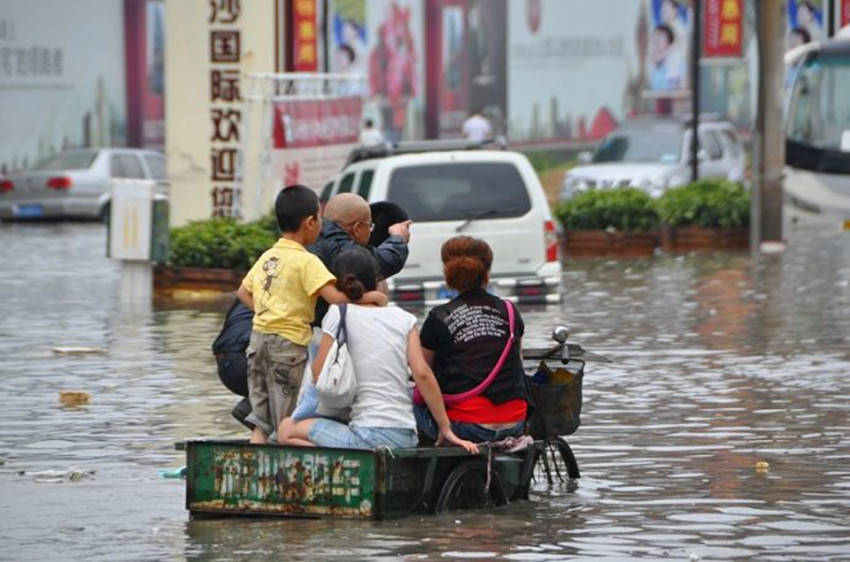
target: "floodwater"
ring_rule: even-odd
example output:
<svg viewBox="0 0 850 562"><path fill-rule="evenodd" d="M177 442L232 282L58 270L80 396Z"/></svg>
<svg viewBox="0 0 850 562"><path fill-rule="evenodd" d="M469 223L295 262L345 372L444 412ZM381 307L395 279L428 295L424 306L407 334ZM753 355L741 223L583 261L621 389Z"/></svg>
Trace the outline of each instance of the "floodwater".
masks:
<svg viewBox="0 0 850 562"><path fill-rule="evenodd" d="M588 365L582 428L569 438L582 470L581 480L535 489L532 500L489 511L409 518L384 522L288 520L190 520L184 509L183 481L161 478L157 471L181 466L184 460L172 444L191 436L239 436L243 432L228 414L236 400L218 381L209 348L228 302L220 300L162 300L155 303L121 303L119 265L104 258L105 234L101 225L74 224L0 225L0 377L3 401L0 411L0 559L174 560L285 559L630 559L777 560L850 559L850 233L792 242L784 255L753 258L748 254L670 257L631 261L587 260L568 264L564 277L564 303L559 307L522 309L530 339L543 340L555 322L569 325L574 340L616 362ZM90 392L88 405L60 406L60 391ZM89 347L101 353L70 355L53 353L56 346Z"/></svg>

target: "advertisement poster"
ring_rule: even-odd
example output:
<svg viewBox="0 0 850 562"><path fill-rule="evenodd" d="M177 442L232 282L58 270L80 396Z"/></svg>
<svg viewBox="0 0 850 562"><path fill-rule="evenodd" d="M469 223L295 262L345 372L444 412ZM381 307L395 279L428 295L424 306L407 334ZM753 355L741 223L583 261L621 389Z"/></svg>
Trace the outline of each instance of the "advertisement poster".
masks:
<svg viewBox="0 0 850 562"><path fill-rule="evenodd" d="M649 55L647 70L649 75L650 89L654 91L679 91L688 89L688 65L691 40L691 16L690 5L687 0L651 0L649 16L651 29Z"/></svg>
<svg viewBox="0 0 850 562"><path fill-rule="evenodd" d="M393 141L401 139L421 138L423 133L424 107L424 37L423 3L416 0L371 0L367 2L366 23L367 56L366 61L367 75L368 107L365 113L374 120L383 133L386 140Z"/></svg>
<svg viewBox="0 0 850 562"><path fill-rule="evenodd" d="M68 147L99 147L126 144L126 105L124 59L124 29L122 3L93 0L58 2L47 0L30 0L26 2L4 2L0 17L0 119L3 134L0 138L0 173L27 168L39 160Z"/></svg>
<svg viewBox="0 0 850 562"><path fill-rule="evenodd" d="M338 98L282 101L273 104L273 124L272 177L278 178L282 182L271 191L275 193L283 186L298 183L306 185L318 191L330 177L340 170L350 152L356 145L360 128L360 118L362 110L362 100L358 95Z"/></svg>
<svg viewBox="0 0 850 562"><path fill-rule="evenodd" d="M787 48L790 49L809 42L823 40L826 36L826 23L825 0L788 0L787 7Z"/></svg>
<svg viewBox="0 0 850 562"><path fill-rule="evenodd" d="M367 40L366 17L366 0L334 0L332 4L329 24L331 51L330 61L331 71L335 73L358 74L365 75L367 71Z"/></svg>
<svg viewBox="0 0 850 562"><path fill-rule="evenodd" d="M511 0L508 4L507 100L508 114L507 136L510 143L532 143L553 140L596 140L613 130L621 119L640 111L644 92L649 85L646 61L648 37L647 6L646 1L600 0L591 3L580 0Z"/></svg>

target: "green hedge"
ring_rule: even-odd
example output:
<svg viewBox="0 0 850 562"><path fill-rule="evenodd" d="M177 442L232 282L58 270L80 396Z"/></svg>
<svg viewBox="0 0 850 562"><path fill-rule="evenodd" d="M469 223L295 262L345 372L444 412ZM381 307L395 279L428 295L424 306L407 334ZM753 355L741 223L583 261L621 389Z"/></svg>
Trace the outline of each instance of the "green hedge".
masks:
<svg viewBox="0 0 850 562"><path fill-rule="evenodd" d="M658 226L659 219L650 196L642 190L635 188L619 188L607 190L592 190L581 193L557 207L555 214L566 230L603 230L612 227L621 231L642 232L652 230Z"/></svg>
<svg viewBox="0 0 850 562"><path fill-rule="evenodd" d="M171 229L169 263L176 266L192 267L223 268L247 271L265 250L269 249L278 238L276 223L269 223L265 217L259 221L248 223L241 223L229 218L218 218L191 222L187 225Z"/></svg>
<svg viewBox="0 0 850 562"><path fill-rule="evenodd" d="M654 203L662 223L673 227L693 225L711 228L736 228L748 226L750 210L750 196L741 184L725 180L708 179L695 182L685 186L668 190Z"/></svg>
<svg viewBox="0 0 850 562"><path fill-rule="evenodd" d="M745 227L749 225L750 195L741 184L719 179L705 179L680 187L670 189L657 199L653 200L644 192L636 188L623 188L592 190L581 193L557 207L554 213L566 230L602 230L612 227L622 231L642 232L654 229L662 224L674 227L693 225L710 228L734 228Z"/></svg>

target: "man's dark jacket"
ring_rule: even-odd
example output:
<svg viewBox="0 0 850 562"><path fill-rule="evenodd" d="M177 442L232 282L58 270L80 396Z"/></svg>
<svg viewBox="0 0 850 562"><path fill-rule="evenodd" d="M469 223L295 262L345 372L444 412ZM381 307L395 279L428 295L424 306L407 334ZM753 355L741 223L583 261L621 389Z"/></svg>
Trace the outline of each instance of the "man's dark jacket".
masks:
<svg viewBox="0 0 850 562"><path fill-rule="evenodd" d="M332 271L333 261L336 256L343 251L360 246L357 242L352 238L339 226L335 222L324 219L320 235L316 243L307 247L308 251L319 257L328 269ZM387 278L401 271L408 257L408 246L401 236L389 236L379 247L364 246L372 254L379 266L379 273L382 278Z"/></svg>
<svg viewBox="0 0 850 562"><path fill-rule="evenodd" d="M351 248L364 247L372 254L378 264L380 277L387 278L399 272L404 266L408 257L409 250L407 244L401 236L394 235L388 237L379 247L361 246L340 227L335 222L325 219L322 224L321 233L316 243L307 247L308 251L319 257L326 267L332 271L333 261L340 253ZM328 308L328 303L319 297L316 307L313 325L319 326Z"/></svg>

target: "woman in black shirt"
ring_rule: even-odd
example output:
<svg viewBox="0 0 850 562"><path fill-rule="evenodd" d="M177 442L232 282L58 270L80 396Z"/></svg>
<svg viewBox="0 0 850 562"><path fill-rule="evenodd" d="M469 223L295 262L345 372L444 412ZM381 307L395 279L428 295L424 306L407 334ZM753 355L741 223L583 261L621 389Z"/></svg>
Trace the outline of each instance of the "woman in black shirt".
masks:
<svg viewBox="0 0 850 562"><path fill-rule="evenodd" d="M461 394L480 387L497 365L502 364L488 385L472 395L456 401L446 396L446 408L454 432L462 438L478 442L492 441L523 434L527 410L527 397L521 358L521 339L525 327L518 312L513 308L513 337L511 341L509 308L513 305L487 292L493 253L486 241L466 236L457 236L444 243L441 249L445 280L449 287L458 291L459 295L448 303L431 310L422 328L421 339L424 355L435 374L444 395ZM426 407L417 406L415 410L419 431L432 438L436 436L436 427Z"/></svg>

